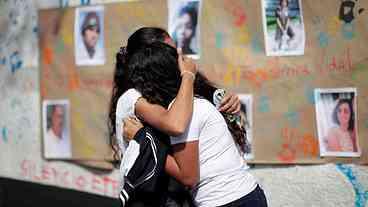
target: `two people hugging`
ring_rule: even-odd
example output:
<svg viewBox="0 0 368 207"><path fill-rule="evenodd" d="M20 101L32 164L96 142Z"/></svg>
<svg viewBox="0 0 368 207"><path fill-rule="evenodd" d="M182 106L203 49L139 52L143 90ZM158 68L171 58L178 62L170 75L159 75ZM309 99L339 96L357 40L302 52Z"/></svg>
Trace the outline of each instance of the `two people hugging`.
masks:
<svg viewBox="0 0 368 207"><path fill-rule="evenodd" d="M146 27L137 30L129 37L127 45L117 54L117 58L109 117L110 140L113 148L122 159L120 169L122 180L120 198L123 206L263 206L267 206L265 195L254 177L247 170L241 154L244 149L245 132L242 127L227 120L225 114L238 113L240 109L240 102L237 96L230 93L225 96L221 108L216 108L213 103L214 94L218 89L205 78L201 73L197 72L197 67L193 60L178 53L173 41L166 31L159 28ZM183 199L183 195L189 195L189 199ZM177 181L177 185L171 185L173 180Z"/></svg>

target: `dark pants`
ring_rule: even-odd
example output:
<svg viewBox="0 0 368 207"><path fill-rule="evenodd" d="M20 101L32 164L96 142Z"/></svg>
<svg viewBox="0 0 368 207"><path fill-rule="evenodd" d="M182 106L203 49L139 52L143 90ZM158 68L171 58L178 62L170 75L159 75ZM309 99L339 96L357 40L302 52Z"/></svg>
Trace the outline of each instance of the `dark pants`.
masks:
<svg viewBox="0 0 368 207"><path fill-rule="evenodd" d="M255 190L239 199L227 204L220 206L221 207L267 207L267 201L264 193L262 189L258 186L257 186Z"/></svg>

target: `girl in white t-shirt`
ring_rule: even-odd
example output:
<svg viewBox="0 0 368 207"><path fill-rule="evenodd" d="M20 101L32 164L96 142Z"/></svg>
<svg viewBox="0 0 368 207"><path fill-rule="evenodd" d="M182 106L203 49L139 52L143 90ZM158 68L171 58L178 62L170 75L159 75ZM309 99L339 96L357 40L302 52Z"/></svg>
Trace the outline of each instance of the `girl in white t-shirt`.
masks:
<svg viewBox="0 0 368 207"><path fill-rule="evenodd" d="M173 157L169 156L165 166L167 172L192 189L192 195L195 200L197 206L257 206L262 207L267 206L266 199L262 189L258 185L255 178L248 172L239 152L239 148L237 147L232 135L224 118L208 100L198 97L194 99L193 108L193 112L189 124L182 134L170 137L174 152ZM157 104L167 108L174 99L179 90L179 84L182 80L178 65L177 54L175 49L163 43L155 42L142 48L130 57L128 67L131 72L130 76L132 83L137 91L150 103Z"/></svg>
<svg viewBox="0 0 368 207"><path fill-rule="evenodd" d="M208 81L200 74L196 74L195 83L193 85L194 79L192 74L196 73L196 67L194 63L191 59L180 56L178 57L179 67L182 72L182 79L180 84L178 81L179 90L176 95L176 98L169 110L156 104L149 103L150 101L141 96L141 94L133 88L135 87L130 80L128 69L126 66L128 57L144 45L157 41L166 43L173 46L173 41L165 30L158 28L146 27L138 30L129 37L127 47L121 49L116 58L116 68L114 76L114 84L110 106L108 123L110 135L110 142L115 152L117 161L122 156L126 147L126 143L124 144L121 130L123 125L122 120L127 117L136 115L142 120L165 133L174 136L183 133L189 122L192 113L193 99L193 91L198 94L211 99L216 88L207 83ZM228 113L237 113L240 109L240 102L237 96L230 93L224 99L219 110ZM145 63L141 59L140 64ZM177 64L174 69L177 69Z"/></svg>

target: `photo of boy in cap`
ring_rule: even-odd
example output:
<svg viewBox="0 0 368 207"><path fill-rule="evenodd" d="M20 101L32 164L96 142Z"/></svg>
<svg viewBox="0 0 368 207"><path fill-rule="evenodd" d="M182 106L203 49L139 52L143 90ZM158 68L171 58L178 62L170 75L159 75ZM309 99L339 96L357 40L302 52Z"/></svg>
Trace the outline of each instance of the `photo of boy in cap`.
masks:
<svg viewBox="0 0 368 207"><path fill-rule="evenodd" d="M86 8L77 8L75 16L75 49L76 65L99 65L104 64L105 60L104 49L103 26L103 7L90 7Z"/></svg>

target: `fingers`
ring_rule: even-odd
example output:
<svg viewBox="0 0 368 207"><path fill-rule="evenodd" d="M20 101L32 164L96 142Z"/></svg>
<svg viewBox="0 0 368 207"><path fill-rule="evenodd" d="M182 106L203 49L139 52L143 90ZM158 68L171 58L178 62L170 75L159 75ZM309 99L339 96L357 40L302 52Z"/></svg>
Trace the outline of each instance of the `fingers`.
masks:
<svg viewBox="0 0 368 207"><path fill-rule="evenodd" d="M182 54L179 52L179 48L178 51L178 60L179 68L181 72L184 70L184 62Z"/></svg>
<svg viewBox="0 0 368 207"><path fill-rule="evenodd" d="M123 120L123 131L124 139L129 140L134 139L135 134L143 127L142 123L137 118L133 117L130 117Z"/></svg>
<svg viewBox="0 0 368 207"><path fill-rule="evenodd" d="M181 48L177 48L178 56L178 60L180 71L182 72L184 68L184 54L183 56Z"/></svg>
<svg viewBox="0 0 368 207"><path fill-rule="evenodd" d="M129 117L123 120L124 126L127 125L142 126L143 126L139 119L135 117Z"/></svg>
<svg viewBox="0 0 368 207"><path fill-rule="evenodd" d="M236 114L238 114L240 112L241 106L240 102L236 103L235 106L234 104L232 108L231 106L231 109L229 113Z"/></svg>
<svg viewBox="0 0 368 207"><path fill-rule="evenodd" d="M178 61L180 72L187 71L192 72L190 73L196 74L197 70L197 66L193 59L185 56L184 54L183 56L181 49L178 49Z"/></svg>
<svg viewBox="0 0 368 207"><path fill-rule="evenodd" d="M222 112L228 112L228 111L232 105L231 99L227 99L227 102L223 102L221 103L219 111Z"/></svg>
<svg viewBox="0 0 368 207"><path fill-rule="evenodd" d="M231 93L231 94L226 94L222 101L220 107L219 111L228 113L235 114L239 112L241 107L239 98L238 97L238 96Z"/></svg>

